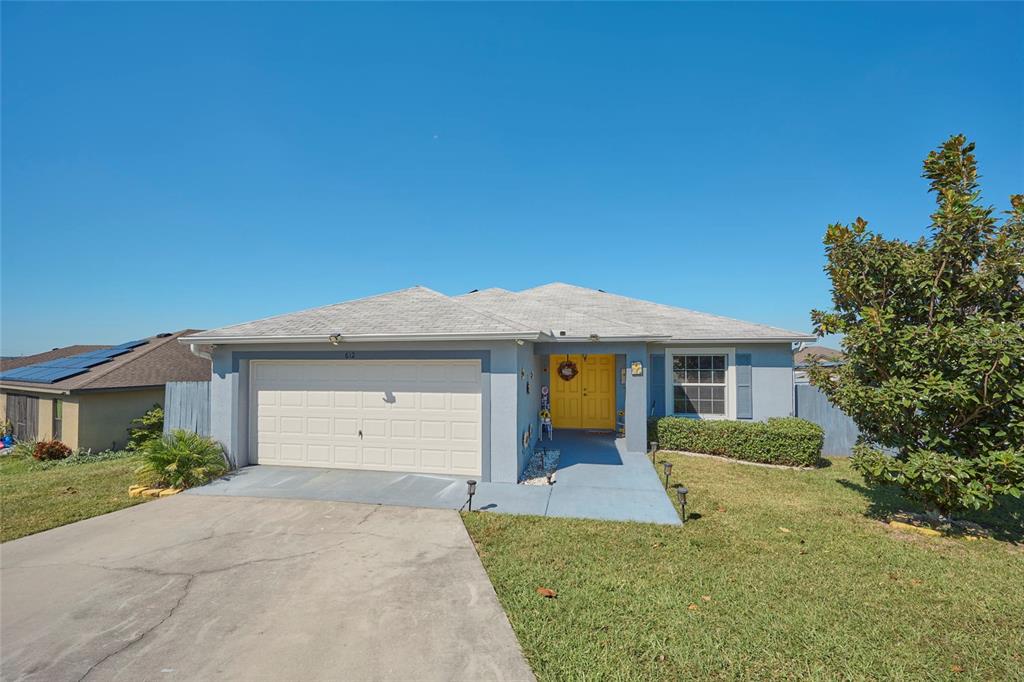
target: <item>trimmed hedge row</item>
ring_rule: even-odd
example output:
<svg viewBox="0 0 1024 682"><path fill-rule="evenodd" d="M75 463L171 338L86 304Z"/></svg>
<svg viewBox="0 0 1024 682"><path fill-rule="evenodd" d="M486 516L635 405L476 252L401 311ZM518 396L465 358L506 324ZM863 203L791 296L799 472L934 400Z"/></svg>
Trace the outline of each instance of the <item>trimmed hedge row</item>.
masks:
<svg viewBox="0 0 1024 682"><path fill-rule="evenodd" d="M650 440L657 440L659 448L715 455L753 462L794 466L815 466L820 458L824 435L820 426L800 418L771 418L766 421L746 422L727 420L706 420L672 417L666 417L654 421Z"/></svg>

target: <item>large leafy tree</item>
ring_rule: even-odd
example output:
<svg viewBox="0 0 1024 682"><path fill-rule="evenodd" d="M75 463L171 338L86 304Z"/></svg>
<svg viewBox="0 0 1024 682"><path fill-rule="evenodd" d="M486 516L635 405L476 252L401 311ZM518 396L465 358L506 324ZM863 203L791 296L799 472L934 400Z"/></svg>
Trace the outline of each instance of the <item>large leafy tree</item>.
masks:
<svg viewBox="0 0 1024 682"><path fill-rule="evenodd" d="M826 231L827 272L832 282L833 311L812 311L817 334L842 334L847 361L839 368L813 367L810 379L859 425L863 442L857 448L853 463L870 482L899 484L931 512L946 515L961 508L989 508L1001 493L1020 497L1024 488L1024 195L1013 195L1007 216L1000 222L993 208L981 204L974 144L957 134L928 155L923 167L937 202L929 235L915 242L887 239L871 230L861 217L850 225L832 224Z"/></svg>

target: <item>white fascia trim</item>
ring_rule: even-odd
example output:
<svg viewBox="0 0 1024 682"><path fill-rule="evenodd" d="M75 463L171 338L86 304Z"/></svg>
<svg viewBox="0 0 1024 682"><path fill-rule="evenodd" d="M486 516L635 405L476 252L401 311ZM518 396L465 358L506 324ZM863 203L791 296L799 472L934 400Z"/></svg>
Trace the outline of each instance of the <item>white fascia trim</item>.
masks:
<svg viewBox="0 0 1024 682"><path fill-rule="evenodd" d="M52 388L42 384L37 385L33 384L5 384L0 384L0 390L12 392L31 392L44 393L58 395L70 395L70 389L62 389Z"/></svg>
<svg viewBox="0 0 1024 682"><path fill-rule="evenodd" d="M571 343L591 342L595 343L608 342L668 342L672 338L668 336L600 336L595 340L588 336L559 336L545 335L544 342L549 342L560 343L558 342Z"/></svg>
<svg viewBox="0 0 1024 682"><path fill-rule="evenodd" d="M340 335L339 344L358 342L425 341L468 341L491 340L515 340L519 339L535 341L542 335L538 332L522 333L501 333L449 334L404 334L382 335ZM185 344L253 344L280 343L312 343L331 344L328 333L315 335L283 336L218 337L214 336L200 337L196 336L180 337L178 341Z"/></svg>
<svg viewBox="0 0 1024 682"><path fill-rule="evenodd" d="M778 337L738 338L707 338L693 339L673 338L667 341L657 341L661 342L675 344L714 344L721 343L738 344L783 343L801 341L817 340L817 336L794 336L792 337Z"/></svg>

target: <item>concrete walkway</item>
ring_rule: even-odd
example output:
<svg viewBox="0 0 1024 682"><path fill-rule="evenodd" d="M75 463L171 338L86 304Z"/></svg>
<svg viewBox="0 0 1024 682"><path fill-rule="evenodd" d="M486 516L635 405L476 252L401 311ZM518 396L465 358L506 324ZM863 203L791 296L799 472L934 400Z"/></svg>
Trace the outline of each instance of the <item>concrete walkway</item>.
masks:
<svg viewBox="0 0 1024 682"><path fill-rule="evenodd" d="M551 486L532 486L504 483L479 482L473 502L474 509L504 513L644 522L675 525L680 523L677 513L646 455L625 453L622 439L614 439L611 435L569 431L557 433L554 441L544 441L543 446L560 450L560 462L555 484ZM466 501L466 477L280 466L250 466L206 486L188 491L191 495L218 495L343 501L430 508L461 509Z"/></svg>
<svg viewBox="0 0 1024 682"><path fill-rule="evenodd" d="M0 571L0 635L3 645L0 680L528 680L534 679L459 516L450 510L416 509L305 500L177 495L5 543Z"/></svg>

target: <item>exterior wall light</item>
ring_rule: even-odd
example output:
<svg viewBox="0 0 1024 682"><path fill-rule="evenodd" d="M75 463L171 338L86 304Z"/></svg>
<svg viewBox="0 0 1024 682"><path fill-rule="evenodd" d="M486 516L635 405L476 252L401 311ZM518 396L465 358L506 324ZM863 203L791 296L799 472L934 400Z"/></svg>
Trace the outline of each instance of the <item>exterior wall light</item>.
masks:
<svg viewBox="0 0 1024 682"><path fill-rule="evenodd" d="M685 523L687 516L685 509L686 509L688 489L684 485L680 484L676 486L676 492L681 512L681 519L683 523Z"/></svg>
<svg viewBox="0 0 1024 682"><path fill-rule="evenodd" d="M334 334L327 337L331 344L336 346L340 344L341 338L341 334Z"/></svg>
<svg viewBox="0 0 1024 682"><path fill-rule="evenodd" d="M665 485L666 491L668 488L668 483L671 472L673 466L671 462L664 459L662 462L664 470L665 480Z"/></svg>
<svg viewBox="0 0 1024 682"><path fill-rule="evenodd" d="M589 335L589 337L590 341L595 342L599 341L599 335L595 333Z"/></svg>
<svg viewBox="0 0 1024 682"><path fill-rule="evenodd" d="M467 480L468 502L468 511L472 513L472 500L476 490L477 482L476 480Z"/></svg>

